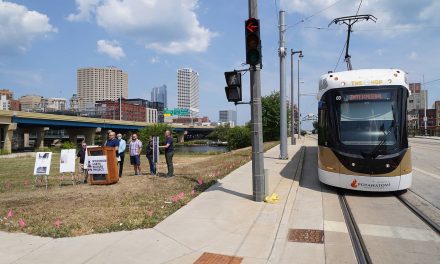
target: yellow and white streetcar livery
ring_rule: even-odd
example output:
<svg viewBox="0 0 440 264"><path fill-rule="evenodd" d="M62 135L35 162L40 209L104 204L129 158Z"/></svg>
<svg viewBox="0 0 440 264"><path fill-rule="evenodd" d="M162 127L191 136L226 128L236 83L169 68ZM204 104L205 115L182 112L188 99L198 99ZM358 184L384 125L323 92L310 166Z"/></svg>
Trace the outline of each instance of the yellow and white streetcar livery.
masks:
<svg viewBox="0 0 440 264"><path fill-rule="evenodd" d="M411 186L412 180L411 152L408 146L407 125L407 99L410 94L406 73L397 69L365 69L324 74L320 79L318 97L319 102L318 117L318 172L320 181L329 185L348 189L383 192L388 191L405 190Z"/></svg>

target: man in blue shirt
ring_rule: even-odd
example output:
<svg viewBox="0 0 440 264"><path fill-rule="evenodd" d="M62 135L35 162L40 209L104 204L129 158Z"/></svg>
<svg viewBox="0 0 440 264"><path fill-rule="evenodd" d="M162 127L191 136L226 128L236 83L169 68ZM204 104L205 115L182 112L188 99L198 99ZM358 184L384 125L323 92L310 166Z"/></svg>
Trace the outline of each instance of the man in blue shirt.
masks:
<svg viewBox="0 0 440 264"><path fill-rule="evenodd" d="M118 157L119 140L115 138L117 137L116 136L115 132L111 131L108 135L108 139L105 144L106 147L114 147L116 150L116 157Z"/></svg>
<svg viewBox="0 0 440 264"><path fill-rule="evenodd" d="M122 176L123 169L125 156L126 145L126 141L122 138L122 134L118 133L117 136L118 141L119 139L118 154L120 158L119 165L119 177L123 177Z"/></svg>
<svg viewBox="0 0 440 264"><path fill-rule="evenodd" d="M174 153L173 139L170 131L168 129L165 133L166 142L166 145L161 147L165 148L165 155L167 166L168 172L166 178L170 178L174 176L174 174L173 161L172 161Z"/></svg>

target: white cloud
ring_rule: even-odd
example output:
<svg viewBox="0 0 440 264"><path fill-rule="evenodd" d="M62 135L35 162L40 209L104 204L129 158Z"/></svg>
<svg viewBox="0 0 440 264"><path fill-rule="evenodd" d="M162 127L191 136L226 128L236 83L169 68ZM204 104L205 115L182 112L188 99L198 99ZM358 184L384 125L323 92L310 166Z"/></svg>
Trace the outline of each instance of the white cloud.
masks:
<svg viewBox="0 0 440 264"><path fill-rule="evenodd" d="M146 48L165 53L176 54L187 52L203 52L208 48L211 40L216 34L201 25L198 20L196 12L197 8L197 0L168 0L166 1L156 0L77 0L77 5L80 12L76 15L72 15L71 20L75 18L87 20L85 19L94 13L97 24L113 35L131 38Z"/></svg>
<svg viewBox="0 0 440 264"><path fill-rule="evenodd" d="M117 41L99 40L97 42L97 49L99 53L101 53L106 54L115 59L118 60L126 56L122 48Z"/></svg>
<svg viewBox="0 0 440 264"><path fill-rule="evenodd" d="M101 0L75 0L75 1L77 5L78 13L76 14L69 14L67 18L67 20L72 21L89 21L92 15L95 11L97 6L100 1Z"/></svg>
<svg viewBox="0 0 440 264"><path fill-rule="evenodd" d="M160 58L157 56L153 56L155 57L151 57L149 60L149 61L151 64L155 64L160 63Z"/></svg>
<svg viewBox="0 0 440 264"><path fill-rule="evenodd" d="M418 54L417 53L413 51L413 52L410 53L408 57L409 57L409 59L413 60L417 60L418 58Z"/></svg>
<svg viewBox="0 0 440 264"><path fill-rule="evenodd" d="M22 53L27 51L30 48L33 41L38 38L44 37L53 32L57 32L57 29L50 24L47 16L38 12L28 10L25 6L0 0L0 54Z"/></svg>
<svg viewBox="0 0 440 264"><path fill-rule="evenodd" d="M420 1L406 0L363 0L358 14L371 14L378 18L376 24L370 21L357 23L354 27L354 31L364 34L375 35L379 32L383 37L393 37L399 34L407 32L414 32L421 29L427 24L438 22L438 14L440 11L440 2L437 0L424 0ZM345 16L355 15L361 1L343 0L281 0L281 6L290 13L298 13L305 21L304 25L312 21L327 24L335 18Z"/></svg>

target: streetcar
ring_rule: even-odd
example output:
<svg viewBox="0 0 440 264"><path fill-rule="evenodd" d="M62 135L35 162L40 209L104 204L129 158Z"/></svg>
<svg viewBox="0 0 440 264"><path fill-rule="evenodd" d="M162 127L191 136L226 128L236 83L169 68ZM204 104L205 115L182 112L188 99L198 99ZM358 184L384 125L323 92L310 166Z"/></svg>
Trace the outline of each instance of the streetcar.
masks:
<svg viewBox="0 0 440 264"><path fill-rule="evenodd" d="M330 73L320 76L318 99L318 173L320 182L333 186L348 189L364 191L381 192L404 190L411 186L412 179L411 151L408 146L407 125L407 99L410 93L406 72L398 69L364 69Z"/></svg>

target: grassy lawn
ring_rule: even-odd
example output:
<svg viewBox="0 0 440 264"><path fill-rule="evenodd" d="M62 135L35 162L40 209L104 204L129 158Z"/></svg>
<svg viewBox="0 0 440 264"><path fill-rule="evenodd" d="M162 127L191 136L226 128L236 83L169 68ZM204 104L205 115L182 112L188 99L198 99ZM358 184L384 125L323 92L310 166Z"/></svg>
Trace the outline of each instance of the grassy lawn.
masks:
<svg viewBox="0 0 440 264"><path fill-rule="evenodd" d="M153 227L167 217L186 204L221 178L250 160L251 151L249 147L227 153L213 155L175 154L174 158L175 176L172 180L147 175L139 176L133 176L133 168L129 164L129 158L126 157L123 176L117 184L109 185L93 185L84 184L73 186L67 181L59 187L59 154L53 154L48 190L43 187L34 187L33 169L35 158L0 159L0 230L14 232L19 231L40 236L61 237ZM166 172L166 164L162 154L158 169L160 173ZM144 155L141 161L143 172L147 172L148 162ZM269 142L264 144L265 151L273 147L279 142ZM11 210L14 216L7 217ZM21 219L22 226L18 225Z"/></svg>

